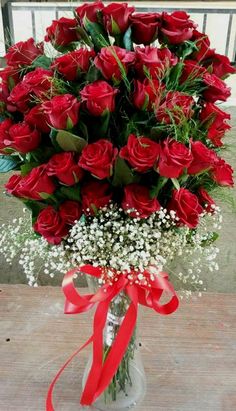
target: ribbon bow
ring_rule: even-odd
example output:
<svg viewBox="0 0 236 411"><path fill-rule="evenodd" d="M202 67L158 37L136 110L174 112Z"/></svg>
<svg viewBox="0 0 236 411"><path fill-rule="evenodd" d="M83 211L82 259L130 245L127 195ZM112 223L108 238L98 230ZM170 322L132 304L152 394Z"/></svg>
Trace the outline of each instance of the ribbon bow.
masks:
<svg viewBox="0 0 236 411"><path fill-rule="evenodd" d="M173 287L168 279L168 274L160 271L158 276L154 275L148 270L143 273L144 277L144 281L130 283L127 275L117 275L115 280L112 284L107 283L100 287L95 294L81 295L77 292L73 283L74 275L79 271L97 278L101 278L105 268L86 265L69 271L65 276L62 285L63 292L66 298L64 314L76 314L88 311L95 305L97 305L94 317L93 326L93 333L83 346L76 350L59 371L53 380L49 388L46 403L46 411L54 411L52 399L53 391L55 384L64 370L78 353L91 343L93 344L93 358L91 368L80 401L81 405L91 405L103 392L107 387L115 374L124 355L133 334L136 323L139 303L140 304L153 309L160 314L165 315L173 313L178 307L179 301ZM108 354L105 361L103 363L103 331L105 326L110 303L122 291L127 294L130 300L129 306ZM161 305L160 298L165 291L171 295L169 302ZM145 282L145 275L152 279L149 283Z"/></svg>

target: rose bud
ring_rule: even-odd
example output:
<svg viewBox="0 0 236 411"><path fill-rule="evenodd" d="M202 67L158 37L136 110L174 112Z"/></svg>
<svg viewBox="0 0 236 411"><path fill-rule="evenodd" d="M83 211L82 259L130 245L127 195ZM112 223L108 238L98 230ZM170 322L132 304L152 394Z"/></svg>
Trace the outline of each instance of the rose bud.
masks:
<svg viewBox="0 0 236 411"><path fill-rule="evenodd" d="M33 61L38 57L44 53L43 44L44 43L35 44L34 38L30 38L26 41L21 41L10 47L5 57L7 64L8 65L13 67L24 66L30 66Z"/></svg>
<svg viewBox="0 0 236 411"><path fill-rule="evenodd" d="M122 208L128 211L129 216L132 217L147 218L153 213L160 209L160 204L156 198L151 199L150 194L148 187L137 184L130 184L124 187L124 196L122 202Z"/></svg>
<svg viewBox="0 0 236 411"><path fill-rule="evenodd" d="M231 126L225 121L231 118L230 114L225 112L215 105L211 103L206 103L201 112L199 118L203 122L203 126L206 126L207 130L207 136L210 141L217 147L223 146L221 139L224 135L227 130L231 129Z"/></svg>
<svg viewBox="0 0 236 411"><path fill-rule="evenodd" d="M18 123L11 126L9 130L9 139L4 141L6 146L12 148L20 153L21 153L25 154L34 150L39 146L41 139L40 132L26 123L22 122L24 123Z"/></svg>
<svg viewBox="0 0 236 411"><path fill-rule="evenodd" d="M161 15L157 13L135 13L137 14L133 14L130 18L131 27L132 31L132 38L134 42L134 43L147 45L153 42L157 39L158 28L160 24L160 17Z"/></svg>
<svg viewBox="0 0 236 411"><path fill-rule="evenodd" d="M86 20L89 20L89 22L96 23L98 23L98 13L102 11L104 7L103 3L100 1L95 1L97 2L89 3L84 3L80 6L75 9L76 12L80 20L81 25L85 26L86 28Z"/></svg>
<svg viewBox="0 0 236 411"><path fill-rule="evenodd" d="M40 132L44 133L48 133L50 132L50 128L47 123L45 113L44 115L43 109L41 104L35 106L25 115L24 120L27 123L32 127L36 127Z"/></svg>
<svg viewBox="0 0 236 411"><path fill-rule="evenodd" d="M71 152L64 152L62 153L54 154L49 161L47 168L48 176L56 176L60 182L69 186L74 185L80 181L83 175L83 171L76 162L75 157L75 153Z"/></svg>
<svg viewBox="0 0 236 411"><path fill-rule="evenodd" d="M185 60L183 66L181 76L179 81L180 83L181 84L187 81L190 82L197 79L200 80L203 76L204 73L206 73L206 69L204 67L200 66L193 60Z"/></svg>
<svg viewBox="0 0 236 411"><path fill-rule="evenodd" d="M159 37L161 41L167 41L169 44L174 45L182 43L187 40L190 40L193 34L193 31L197 26L193 21L189 19L190 16L184 11L175 11L169 15L166 11L162 13L161 24L159 31L160 35Z"/></svg>
<svg viewBox="0 0 236 411"><path fill-rule="evenodd" d="M110 35L115 36L125 32L128 28L129 26L129 18L134 11L135 11L135 7L129 7L127 3L110 3L110 4L103 8L102 12L103 16L103 21L106 29L109 33Z"/></svg>
<svg viewBox="0 0 236 411"><path fill-rule="evenodd" d="M5 142L10 140L9 134L9 130L12 125L13 125L13 121L10 119L4 119L0 124L0 153L7 154L7 151L10 151L6 148L8 147Z"/></svg>
<svg viewBox="0 0 236 411"><path fill-rule="evenodd" d="M51 26L49 26L46 30L47 34L45 37L45 41L48 42L50 41L54 47L63 47L68 46L73 42L75 42L79 40L79 38L78 34L76 30L78 23L76 19L67 18L65 17L61 17L61 18L57 20L53 20Z"/></svg>
<svg viewBox="0 0 236 411"><path fill-rule="evenodd" d="M190 228L196 228L199 222L199 216L203 211L203 209L199 203L198 198L195 194L192 193L188 190L184 188L180 188L179 190L173 190L172 199L168 205L168 209L176 212L176 215L179 219L180 223L182 223Z"/></svg>
<svg viewBox="0 0 236 411"><path fill-rule="evenodd" d="M33 227L35 231L42 235L50 244L58 245L62 240L68 233L68 228L65 223L61 218L59 213L52 206L48 206L40 212L35 223Z"/></svg>
<svg viewBox="0 0 236 411"><path fill-rule="evenodd" d="M173 139L167 138L161 145L160 156L158 166L158 171L161 176L169 178L178 178L183 172L191 163L193 158L190 149L180 142Z"/></svg>
<svg viewBox="0 0 236 411"><path fill-rule="evenodd" d="M204 60L203 60L201 64L208 69L210 68L212 70L212 74L213 74L220 78L226 78L229 74L233 74L236 73L236 69L230 64L230 60L227 56L216 53L213 53L215 54L208 59Z"/></svg>
<svg viewBox="0 0 236 411"><path fill-rule="evenodd" d="M109 112L113 112L115 109L115 96L119 91L111 86L105 81L101 81L99 80L84 87L80 93L82 98L82 100L85 104L87 109L92 115L96 116L100 116L104 114L108 111Z"/></svg>
<svg viewBox="0 0 236 411"><path fill-rule="evenodd" d="M85 182L87 183L82 187L81 191L82 199L82 204L83 212L87 215L95 215L97 210L97 209L102 208L108 205L112 197L112 194L109 189L109 184L105 182L97 181L93 181L89 182Z"/></svg>
<svg viewBox="0 0 236 411"><path fill-rule="evenodd" d="M80 77L81 73L88 71L90 64L90 59L94 57L95 53L93 50L89 50L81 48L81 49L73 51L69 53L63 55L55 59L51 67L59 72L66 80L70 81L74 81Z"/></svg>
<svg viewBox="0 0 236 411"><path fill-rule="evenodd" d="M23 83L26 84L30 92L31 93L40 98L41 98L48 94L49 90L50 92L52 91L53 83L53 73L52 71L41 68L36 68L35 70L28 73L24 76Z"/></svg>
<svg viewBox="0 0 236 411"><path fill-rule="evenodd" d="M28 85L22 81L16 85L12 90L7 100L11 104L15 106L17 110L24 113L24 112L28 111L29 107L29 104L31 100L30 91Z"/></svg>
<svg viewBox="0 0 236 411"><path fill-rule="evenodd" d="M81 156L78 163L81 168L90 172L94 176L100 179L108 178L112 175L113 167L114 162L118 153L118 149L113 147L112 143L105 139L101 139L96 142L88 145L84 147L82 151Z"/></svg>
<svg viewBox="0 0 236 411"><path fill-rule="evenodd" d="M120 65L122 65L124 71L127 73L129 65L133 63L135 59L135 52L130 52L126 50L116 46L108 46L110 47L105 47L101 49L100 54L99 52L94 61L95 66L100 70L104 78L108 80L112 80L115 82L119 82L122 78L122 74L121 70Z"/></svg>
<svg viewBox="0 0 236 411"><path fill-rule="evenodd" d="M76 201L68 200L66 200L60 205L59 209L59 213L62 220L67 225L72 225L77 221L79 220L82 214L82 207L80 203Z"/></svg>
<svg viewBox="0 0 236 411"><path fill-rule="evenodd" d="M11 176L8 181L5 185L6 191L7 193L16 197L21 197L20 190L20 184L22 180L22 176L18 174L15 174Z"/></svg>
<svg viewBox="0 0 236 411"><path fill-rule="evenodd" d="M200 141L195 141L191 142L191 151L193 158L193 159L190 165L187 170L188 174L197 174L205 170L211 169L213 167L217 157L216 158L216 153L212 150L208 148Z"/></svg>
<svg viewBox="0 0 236 411"><path fill-rule="evenodd" d="M136 55L136 59L135 68L138 74L142 79L147 77L146 71L149 71L149 76L154 78L158 77L159 79L164 77L167 70L171 67L177 64L178 58L167 48L159 49L155 47L148 46L144 47L136 47L135 51Z"/></svg>
<svg viewBox="0 0 236 411"><path fill-rule="evenodd" d="M234 186L233 175L233 168L221 158L217 157L213 168L211 172L211 175L214 181L221 186L229 186L233 187Z"/></svg>
<svg viewBox="0 0 236 411"><path fill-rule="evenodd" d="M205 100L213 103L217 101L217 100L226 101L231 94L230 89L223 80L219 79L216 75L207 73L206 72L203 76L203 81L206 87L206 88L203 92L203 97Z"/></svg>
<svg viewBox="0 0 236 411"><path fill-rule="evenodd" d="M120 157L125 159L132 167L136 171L142 173L147 171L151 169L155 166L159 156L160 150L160 145L148 138L143 136L138 137L133 134L129 135L127 145L121 148L120 153L119 152Z"/></svg>
<svg viewBox="0 0 236 411"><path fill-rule="evenodd" d="M214 213L215 209L215 202L208 193L203 187L200 187L198 190L198 194L197 192L199 202L202 207L206 210L206 212L210 213Z"/></svg>
<svg viewBox="0 0 236 411"><path fill-rule="evenodd" d="M132 99L134 106L140 110L147 111L153 111L154 108L159 105L161 93L161 86L159 80L156 79L150 80L146 78L143 82L140 81L135 79L134 82L134 92L132 96Z"/></svg>
<svg viewBox="0 0 236 411"><path fill-rule="evenodd" d="M210 48L210 41L207 35L196 30L194 30L192 36L191 41L195 42L196 45L198 49L198 51L194 51L192 55L191 53L191 58L198 61L199 62L204 59L209 58L211 58L214 54L214 50Z"/></svg>
<svg viewBox="0 0 236 411"><path fill-rule="evenodd" d="M189 95L182 92L174 91L169 91L166 95L165 99L159 107L156 113L156 116L159 122L164 122L162 123L170 124L174 121L176 125L180 123L184 120L191 118L194 112L192 108L194 104L194 100L192 96Z"/></svg>
<svg viewBox="0 0 236 411"><path fill-rule="evenodd" d="M70 129L74 127L78 123L79 117L79 113L80 103L77 98L70 94L59 95L54 97L49 101L43 102L42 107L47 118L49 125L57 129Z"/></svg>
<svg viewBox="0 0 236 411"><path fill-rule="evenodd" d="M48 194L49 196L55 192L56 188L52 178L48 176L47 171L46 165L44 164L34 168L21 180L20 187L20 193L22 197L28 198L34 200L41 200L44 196L44 194ZM43 196L40 195L43 194Z"/></svg>

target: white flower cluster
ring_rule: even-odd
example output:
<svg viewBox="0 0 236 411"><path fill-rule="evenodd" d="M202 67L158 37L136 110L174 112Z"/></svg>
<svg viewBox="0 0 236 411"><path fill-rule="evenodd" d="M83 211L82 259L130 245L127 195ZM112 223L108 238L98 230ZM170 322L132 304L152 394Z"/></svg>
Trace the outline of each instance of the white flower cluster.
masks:
<svg viewBox="0 0 236 411"><path fill-rule="evenodd" d="M159 270L163 270L169 272L171 282L174 276L181 281L186 298L191 295L191 290L204 290L203 282L200 276L201 271L205 266L212 271L219 269L215 259L219 250L213 245L216 235L215 230L220 229L222 218L218 209L213 215L205 213L197 229L191 230L185 226L178 226L178 219L173 211L169 212L163 208L146 219L136 218L131 218L115 205L111 203L109 206L99 211L96 216L86 217L75 223L68 236L60 245L54 246L48 244L46 240L34 233L28 217L15 220L12 226L1 226L0 251L9 263L17 256L24 270L30 285L37 286L39 274L43 272L51 277L59 273L65 274L69 269L82 265L89 264L110 268L120 273L133 270L141 274L151 265L157 266ZM171 264L177 257L184 266L184 274L180 271L172 270Z"/></svg>

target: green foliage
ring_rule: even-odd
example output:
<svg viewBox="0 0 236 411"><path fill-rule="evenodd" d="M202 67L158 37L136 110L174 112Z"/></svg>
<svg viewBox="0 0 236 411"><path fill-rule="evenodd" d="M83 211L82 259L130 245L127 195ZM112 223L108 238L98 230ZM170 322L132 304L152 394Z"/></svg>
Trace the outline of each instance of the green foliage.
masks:
<svg viewBox="0 0 236 411"><path fill-rule="evenodd" d="M130 184L136 182L138 182L139 178L138 176L134 174L125 161L119 157L116 160L114 168L114 173L112 183L113 186L118 186Z"/></svg>
<svg viewBox="0 0 236 411"><path fill-rule="evenodd" d="M89 81L87 82L92 83L97 80L101 78L102 76L101 77L101 72L98 70L94 64L92 64L89 69L86 75L86 81Z"/></svg>
<svg viewBox="0 0 236 411"><path fill-rule="evenodd" d="M18 168L20 162L18 157L14 156L0 155L0 173L5 173L15 169Z"/></svg>
<svg viewBox="0 0 236 411"><path fill-rule="evenodd" d="M20 169L21 171L21 175L24 176L28 174L32 169L40 165L40 163L32 162L28 162L30 163L26 163L22 165Z"/></svg>
<svg viewBox="0 0 236 411"><path fill-rule="evenodd" d="M133 49L133 43L131 37L132 31L130 26L125 33L123 38L123 42L124 46L127 50L132 51Z"/></svg>
<svg viewBox="0 0 236 411"><path fill-rule="evenodd" d="M207 247L214 243L218 238L219 236L219 234L215 232L209 232L208 235L207 239L206 239L201 242L201 246L203 247Z"/></svg>
<svg viewBox="0 0 236 411"><path fill-rule="evenodd" d="M81 202L81 198L80 189L79 185L75 185L77 186L70 187L64 186L59 189L60 193L66 198L70 200L78 201Z"/></svg>
<svg viewBox="0 0 236 411"><path fill-rule="evenodd" d="M31 211L32 217L32 222L33 224L36 220L38 215L47 205L44 204L44 203L37 201L28 200L24 200L23 202L26 207Z"/></svg>
<svg viewBox="0 0 236 411"><path fill-rule="evenodd" d="M56 134L55 135L55 130L52 134L51 138L53 139L54 143L56 142L57 147L64 151L72 151L76 152L81 153L82 149L86 146L87 143L86 140L65 130L58 130Z"/></svg>
<svg viewBox="0 0 236 411"><path fill-rule="evenodd" d="M31 67L34 69L39 67L45 69L49 69L51 65L52 61L53 60L44 55L40 55L42 56L37 57L32 63Z"/></svg>
<svg viewBox="0 0 236 411"><path fill-rule="evenodd" d="M92 22L86 18L85 19L85 25L86 29L89 33L92 39L93 45L94 43L94 48L98 51L103 47L105 47L110 44L108 36L104 29L102 25L98 23Z"/></svg>

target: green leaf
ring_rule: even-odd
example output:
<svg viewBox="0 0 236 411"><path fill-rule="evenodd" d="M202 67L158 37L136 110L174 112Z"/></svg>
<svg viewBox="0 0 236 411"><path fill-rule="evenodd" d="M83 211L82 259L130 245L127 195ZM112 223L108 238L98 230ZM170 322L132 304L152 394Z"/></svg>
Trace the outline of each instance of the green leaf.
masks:
<svg viewBox="0 0 236 411"><path fill-rule="evenodd" d="M123 41L124 45L127 50L132 51L133 49L133 43L131 39L132 31L130 26L125 33L123 39Z"/></svg>
<svg viewBox="0 0 236 411"><path fill-rule="evenodd" d="M26 200L23 201L23 202L27 208L31 211L32 215L32 222L33 224L36 220L38 215L42 209L44 209L47 205L38 201Z"/></svg>
<svg viewBox="0 0 236 411"><path fill-rule="evenodd" d="M74 151L80 153L81 153L82 150L87 144L86 140L65 130L58 130L55 140L60 148L64 151Z"/></svg>
<svg viewBox="0 0 236 411"><path fill-rule="evenodd" d="M107 132L109 124L110 118L110 113L107 109L100 118L101 124L101 126L99 128L99 133L102 135L100 136L105 136Z"/></svg>
<svg viewBox="0 0 236 411"><path fill-rule="evenodd" d="M78 185L77 186L71 187L61 187L60 192L67 198L71 200L78 201L80 202L81 201L80 188Z"/></svg>
<svg viewBox="0 0 236 411"><path fill-rule="evenodd" d="M94 46L93 45L93 44L89 36L88 37L88 33L80 26L78 26L77 25L76 30L83 41L90 47Z"/></svg>
<svg viewBox="0 0 236 411"><path fill-rule="evenodd" d="M125 161L119 157L116 160L114 168L114 173L112 183L114 186L125 185L132 183L137 182L140 178L134 174Z"/></svg>
<svg viewBox="0 0 236 411"><path fill-rule="evenodd" d="M178 190L180 189L180 185L178 179L174 178L171 178L171 180L175 188Z"/></svg>
<svg viewBox="0 0 236 411"><path fill-rule="evenodd" d="M211 232L211 234L210 232L207 239L202 241L201 244L202 247L206 247L212 244L213 243L218 239L219 235L219 234L215 232Z"/></svg>
<svg viewBox="0 0 236 411"><path fill-rule="evenodd" d="M21 169L21 175L24 176L28 174L32 169L40 165L41 164L36 162L32 162L30 163L26 163L22 165L20 169Z"/></svg>
<svg viewBox="0 0 236 411"><path fill-rule="evenodd" d="M40 68L49 69L51 65L52 61L53 60L44 55L40 55L42 56L37 57L32 63L31 67L35 68L40 67Z"/></svg>
<svg viewBox="0 0 236 411"><path fill-rule="evenodd" d="M84 22L85 26L91 37L94 45L97 50L99 50L103 47L110 45L109 39L102 25L90 21L86 18L85 17Z"/></svg>
<svg viewBox="0 0 236 411"><path fill-rule="evenodd" d="M9 172L9 171L17 168L19 163L19 161L12 156L0 155L0 173L4 173Z"/></svg>
<svg viewBox="0 0 236 411"><path fill-rule="evenodd" d="M160 176L158 180L156 185L151 187L150 191L150 195L152 199L158 196L158 195L160 191L164 186L167 183L168 179L167 177L162 177Z"/></svg>
<svg viewBox="0 0 236 411"><path fill-rule="evenodd" d="M86 75L86 80L90 83L92 83L102 77L101 74L101 72L97 69L95 65L92 64L89 69Z"/></svg>

